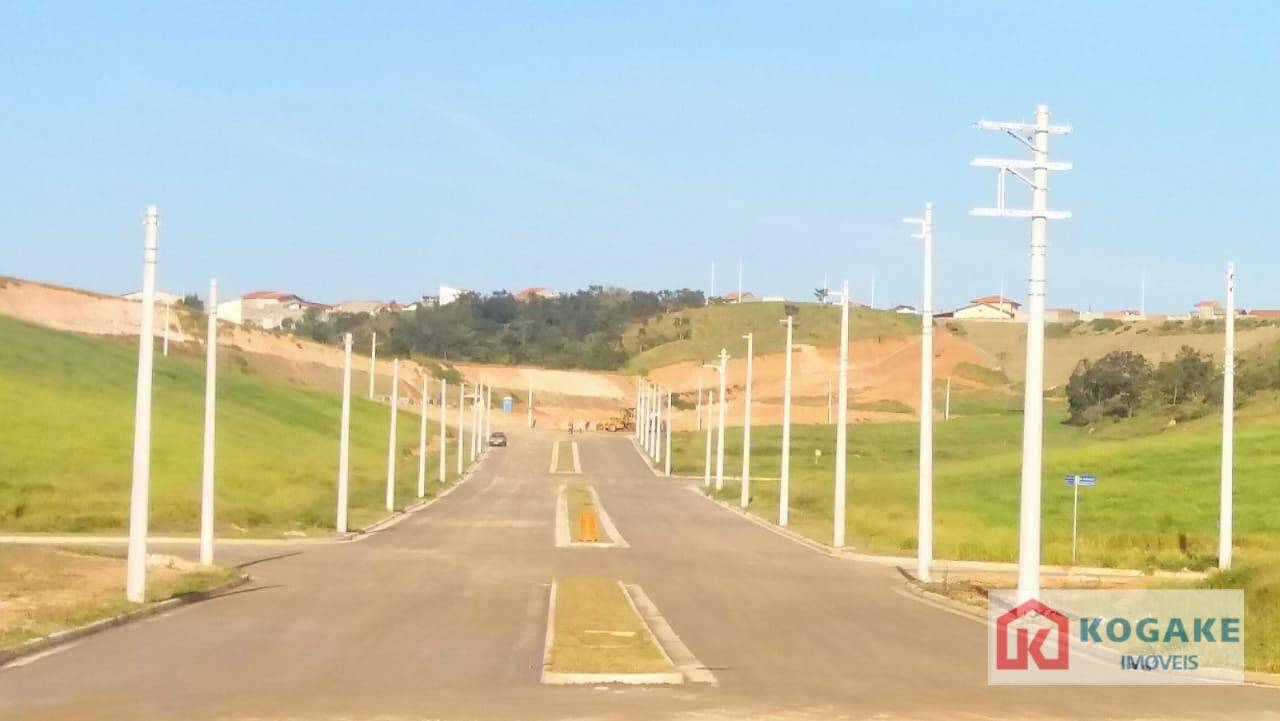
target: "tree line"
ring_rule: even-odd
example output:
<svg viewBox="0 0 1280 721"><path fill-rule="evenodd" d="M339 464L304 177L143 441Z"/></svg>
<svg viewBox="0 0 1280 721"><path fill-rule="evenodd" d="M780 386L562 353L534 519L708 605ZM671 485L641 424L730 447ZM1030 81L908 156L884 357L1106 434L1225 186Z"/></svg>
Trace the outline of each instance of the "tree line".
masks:
<svg viewBox="0 0 1280 721"><path fill-rule="evenodd" d="M1185 420L1197 417L1223 405L1223 372L1210 355L1184 345L1173 359L1154 364L1139 353L1131 351L1114 351L1095 361L1081 360L1073 372L1066 387L1069 415L1066 423L1074 425L1091 425L1106 418L1131 418L1148 410L1173 409L1175 419ZM1237 357L1235 375L1236 403L1240 404L1251 395L1266 390L1280 389L1280 347L1273 346Z"/></svg>
<svg viewBox="0 0 1280 721"><path fill-rule="evenodd" d="M355 313L321 313L309 309L300 320L287 322L284 329L322 343L338 343L345 333L352 333L358 346L367 346L372 333L377 332L380 353L427 356L446 360L614 371L630 358L622 343L622 335L631 324L664 313L706 305L702 291L691 290L635 291L594 285L578 291L549 298L535 297L519 300L504 290L485 295L469 293L444 306L421 306L411 312Z"/></svg>

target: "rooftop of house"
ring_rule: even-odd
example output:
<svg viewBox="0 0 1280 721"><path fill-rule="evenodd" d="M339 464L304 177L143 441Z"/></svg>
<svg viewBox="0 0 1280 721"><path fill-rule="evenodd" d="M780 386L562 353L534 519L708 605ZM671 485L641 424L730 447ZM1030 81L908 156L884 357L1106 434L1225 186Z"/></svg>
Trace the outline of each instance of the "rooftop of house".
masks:
<svg viewBox="0 0 1280 721"><path fill-rule="evenodd" d="M1002 304L1007 304L1013 307L1019 307L1022 305L1009 297L997 294L992 294L969 300L973 304L985 304L989 305Z"/></svg>

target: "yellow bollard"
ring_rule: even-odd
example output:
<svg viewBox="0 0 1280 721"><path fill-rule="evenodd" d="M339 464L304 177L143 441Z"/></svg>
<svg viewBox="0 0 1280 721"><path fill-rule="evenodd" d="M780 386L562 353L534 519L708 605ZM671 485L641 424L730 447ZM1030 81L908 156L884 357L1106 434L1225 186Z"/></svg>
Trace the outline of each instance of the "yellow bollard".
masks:
<svg viewBox="0 0 1280 721"><path fill-rule="evenodd" d="M593 508L585 508L580 512L579 525L579 542L598 542L596 516Z"/></svg>

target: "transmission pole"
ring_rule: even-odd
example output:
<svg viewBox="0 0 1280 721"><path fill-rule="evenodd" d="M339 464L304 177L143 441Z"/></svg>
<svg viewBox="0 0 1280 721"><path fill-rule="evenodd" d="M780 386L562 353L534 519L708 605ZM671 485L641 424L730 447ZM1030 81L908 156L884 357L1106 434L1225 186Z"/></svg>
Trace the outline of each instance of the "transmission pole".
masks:
<svg viewBox="0 0 1280 721"><path fill-rule="evenodd" d="M1018 604L1039 597L1040 587L1042 447L1043 433L1044 318L1045 300L1047 220L1070 218L1070 212L1048 210L1048 171L1070 169L1070 163L1049 162L1049 136L1070 133L1070 127L1049 125L1049 106L1043 104L1036 106L1035 123L981 121L975 124L977 128L1005 133L1032 151L1032 160L975 158L971 165L997 168L996 208L975 208L970 214L976 216L1026 218L1031 220L1031 229L1024 409L1019 542ZM1030 210L1008 208L1005 203L1005 175L1010 175L1031 187L1032 205ZM1030 178L1021 172L1031 170Z"/></svg>

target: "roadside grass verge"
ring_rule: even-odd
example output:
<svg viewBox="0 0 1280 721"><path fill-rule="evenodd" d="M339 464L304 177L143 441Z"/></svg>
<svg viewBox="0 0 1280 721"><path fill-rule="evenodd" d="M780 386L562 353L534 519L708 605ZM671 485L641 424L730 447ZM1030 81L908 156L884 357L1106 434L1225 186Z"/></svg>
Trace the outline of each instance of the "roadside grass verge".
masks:
<svg viewBox="0 0 1280 721"><path fill-rule="evenodd" d="M0 545L0 648L6 648L59 631L80 626L140 607L124 599L125 562L122 554L108 551L78 550L20 545ZM148 569L147 602L154 603L187 593L212 588L235 577L234 570L219 567L187 570L153 567Z"/></svg>
<svg viewBox="0 0 1280 721"><path fill-rule="evenodd" d="M562 673L608 673L617 674L674 672L675 668L657 645L648 629L631 605L619 583L613 579L597 577L574 577L556 580L553 642L550 657L550 670Z"/></svg>
<svg viewBox="0 0 1280 721"><path fill-rule="evenodd" d="M0 435L0 530L7 532L78 532L123 533L128 520L137 357L136 339L99 338L58 331L0 316L0 407L4 407L6 432ZM216 495L217 532L222 536L268 536L290 531L318 534L330 532L334 523L341 388L328 392L301 388L258 375L220 358L218 377ZM198 529L203 420L204 360L172 352L167 359L157 352L155 360L151 480L151 528L154 533L193 532ZM383 516L390 409L366 399L353 392L351 412L350 524L357 528ZM398 424L396 490L397 506L416 501L418 415L402 407ZM429 423L428 496L437 493L437 424ZM449 481L455 480L454 463L447 463Z"/></svg>
<svg viewBox="0 0 1280 721"><path fill-rule="evenodd" d="M1042 498L1042 552L1044 564L1070 564L1072 496L1062 477L1069 473L1096 473L1099 486L1081 491L1078 564L1087 566L1207 570L1216 565L1221 426L1218 419L1208 417L1167 427L1161 419L1102 425L1093 430L1062 425L1064 403L1047 400ZM996 413L935 422L934 498L935 558L1016 562L1021 454L1021 414ZM1247 661L1252 669L1280 671L1280 515L1276 513L1275 479L1280 476L1280 422L1272 399L1244 407L1237 413L1235 471L1235 571L1210 583L1236 583L1247 592L1248 624ZM918 426L917 422L851 425L849 432L849 485L846 532L848 545L865 552L912 556L916 547ZM825 425L800 425L792 427L791 530L824 543L831 543L835 428ZM780 428L753 427L751 511L772 522L777 520L778 482L762 479L780 476ZM689 476L702 474L704 434L682 433L673 435L673 468ZM726 468L738 468L741 461L741 431L735 427L726 434ZM739 483L727 479L719 498L732 502L739 496Z"/></svg>

